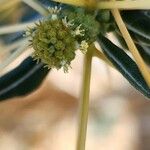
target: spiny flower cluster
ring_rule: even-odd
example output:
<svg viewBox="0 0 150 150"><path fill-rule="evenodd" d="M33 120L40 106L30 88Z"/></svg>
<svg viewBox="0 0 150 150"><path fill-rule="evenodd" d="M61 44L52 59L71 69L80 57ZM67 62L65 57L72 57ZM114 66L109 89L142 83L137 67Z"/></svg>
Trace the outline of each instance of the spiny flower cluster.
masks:
<svg viewBox="0 0 150 150"><path fill-rule="evenodd" d="M97 23L92 23L93 19L91 15L89 17L88 15L84 17L82 14L80 17L80 14L76 15L77 18L72 18L65 16L60 17L59 13L60 13L61 9L56 7L55 8L51 8L49 9L50 15L47 19L41 21L32 29L27 30L26 34L30 37L31 37L31 44L33 47L34 51L33 58L44 63L46 67L50 68L54 68L58 69L63 68L66 73L71 64L71 62L75 57L75 52L78 48L84 53L86 53L87 49L88 48L90 43L94 41L96 36L98 32L98 28ZM97 29L92 29L95 28Z"/></svg>
<svg viewBox="0 0 150 150"><path fill-rule="evenodd" d="M72 27L71 25L71 29L75 31L77 33L79 33L80 30L81 32L80 34L76 34L76 38L78 41L79 42L85 41L90 44L91 43L95 41L100 31L99 30L100 27L98 22L95 20L95 16L89 13L89 14L86 12L79 9L79 11L64 11L63 15L68 17L67 18L67 19L72 21L73 25ZM82 36L79 35L83 34L82 35Z"/></svg>
<svg viewBox="0 0 150 150"><path fill-rule="evenodd" d="M48 20L43 22L42 22L38 25L37 25L33 35L32 36L32 44L33 48L35 51L33 55L33 56L36 60L40 60L49 68L55 68L60 69L62 66L65 72L66 72L69 65L70 67L70 62L74 59L75 55L76 46L76 42L73 36L70 32L68 28L65 27L61 20Z"/></svg>

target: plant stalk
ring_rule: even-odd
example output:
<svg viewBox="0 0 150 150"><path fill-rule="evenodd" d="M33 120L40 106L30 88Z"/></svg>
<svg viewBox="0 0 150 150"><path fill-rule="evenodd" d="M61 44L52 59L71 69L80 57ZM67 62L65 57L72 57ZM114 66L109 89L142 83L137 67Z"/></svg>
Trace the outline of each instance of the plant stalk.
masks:
<svg viewBox="0 0 150 150"><path fill-rule="evenodd" d="M87 129L88 120L89 104L90 87L91 71L92 61L93 51L94 43L88 50L85 56L84 61L83 72L82 89L81 97L79 112L79 123L78 134L76 150L85 150L86 137Z"/></svg>
<svg viewBox="0 0 150 150"><path fill-rule="evenodd" d="M128 47L136 62L138 66L138 67L142 74L145 80L149 87L150 87L150 74L148 66L146 65L144 61L136 47L126 27L121 17L120 13L118 9L114 9L113 8L112 13L119 28L121 32L124 39L125 40Z"/></svg>
<svg viewBox="0 0 150 150"><path fill-rule="evenodd" d="M135 1L131 0L125 0L121 1L117 0L118 1L102 1L98 3L97 8L102 9L114 9L129 10L137 10L150 9L150 1L148 0L142 1L144 0L133 0Z"/></svg>
<svg viewBox="0 0 150 150"><path fill-rule="evenodd" d="M35 22L29 22L25 23L17 24L12 25L0 26L0 35L13 33L22 31L26 29L27 27L31 27L35 26Z"/></svg>
<svg viewBox="0 0 150 150"><path fill-rule="evenodd" d="M149 0L145 0L143 3L143 0L137 0L131 1L133 0L127 0L121 1L117 0L119 1L103 1L97 2L96 8L103 9L117 9L126 10L137 9L135 10L140 9L138 10L143 9L150 9L150 2ZM82 6L83 7L87 5L85 4L89 3L85 0L75 0L77 1L73 0L52 0L56 2L60 2L62 3L74 5L78 6ZM90 6L89 4L88 6Z"/></svg>

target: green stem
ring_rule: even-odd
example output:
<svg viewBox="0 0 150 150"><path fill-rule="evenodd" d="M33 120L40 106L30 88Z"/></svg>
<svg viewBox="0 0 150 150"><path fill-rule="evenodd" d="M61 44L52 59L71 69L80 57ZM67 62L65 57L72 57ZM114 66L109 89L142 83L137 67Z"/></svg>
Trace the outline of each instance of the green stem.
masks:
<svg viewBox="0 0 150 150"><path fill-rule="evenodd" d="M35 21L33 22L22 23L20 24L9 25L5 26L7 25L3 26L0 26L0 35L13 33L16 32L22 31L26 29L27 27L31 27L35 26Z"/></svg>
<svg viewBox="0 0 150 150"><path fill-rule="evenodd" d="M80 106L79 123L78 135L77 144L76 150L85 150L86 135L87 129L88 118L89 106L89 99L90 87L91 71L92 61L93 51L93 47L95 45L90 46L92 47L89 47L88 51L85 56L84 60L83 77L82 90Z"/></svg>
<svg viewBox="0 0 150 150"><path fill-rule="evenodd" d="M127 10L140 9L138 10L143 9L150 9L150 1L148 0L143 1L141 0L128 0L120 1L122 0L119 0L115 1L101 1L97 2L96 8L103 9L116 9L114 8L118 9ZM82 6L82 7L86 6L87 3L88 5L88 1L86 0L75 0L77 1L73 0L52 0L56 2L60 2L62 3L74 5L78 6ZM90 6L89 4L88 6Z"/></svg>
<svg viewBox="0 0 150 150"><path fill-rule="evenodd" d="M111 11L117 24L119 29L120 29L120 33L121 32L124 39L125 40L128 47L135 60L140 71L149 87L150 87L150 77L149 79L150 75L149 69L148 67L141 56L133 40L132 41L132 36L131 38L130 34L127 29L125 23L124 23L122 18L118 9L112 9L112 11Z"/></svg>
<svg viewBox="0 0 150 150"><path fill-rule="evenodd" d="M98 3L97 8L102 9L114 9L129 10L134 10L139 9L137 10L146 9L150 9L150 1L148 0L142 1L144 0L134 0L134 1L132 0L128 1L130 0L125 0L121 1L117 0L115 1L102 1Z"/></svg>

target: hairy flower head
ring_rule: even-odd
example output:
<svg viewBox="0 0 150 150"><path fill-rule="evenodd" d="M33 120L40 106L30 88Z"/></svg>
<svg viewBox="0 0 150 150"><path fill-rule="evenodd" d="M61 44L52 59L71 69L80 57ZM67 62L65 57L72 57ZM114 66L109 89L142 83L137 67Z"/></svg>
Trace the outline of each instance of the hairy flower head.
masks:
<svg viewBox="0 0 150 150"><path fill-rule="evenodd" d="M74 31L74 34L79 43L83 42L81 41L86 41L90 44L95 41L96 41L97 35L99 34L100 30L99 31L100 27L99 24L96 20L94 15L92 13L88 13L84 11L84 10L80 8L79 11L76 11L76 8L75 11L67 10L62 13L62 16L67 16L68 21L70 21L71 20L73 24L74 25L69 27Z"/></svg>
<svg viewBox="0 0 150 150"><path fill-rule="evenodd" d="M50 15L45 19L41 21L32 29L29 28L26 33L31 39L31 44L33 47L34 51L33 58L44 63L46 67L50 68L54 68L58 69L63 68L65 72L67 72L72 60L75 58L75 52L78 48L85 54L90 44L95 41L97 36L99 32L99 25L96 21L94 16L90 14L82 12L82 13L73 12L69 11L66 13L61 12L61 8L55 7L53 8L48 8Z"/></svg>
<svg viewBox="0 0 150 150"><path fill-rule="evenodd" d="M59 68L63 67L65 72L68 68L69 67L72 60L74 59L75 55L76 46L76 42L73 35L71 33L69 29L65 26L61 20L57 19L58 20L47 20L40 22L37 26L36 24L35 30L32 35L32 44L34 51L35 49L33 56L36 60L40 60L41 62L45 63L48 68L54 68L61 69Z"/></svg>

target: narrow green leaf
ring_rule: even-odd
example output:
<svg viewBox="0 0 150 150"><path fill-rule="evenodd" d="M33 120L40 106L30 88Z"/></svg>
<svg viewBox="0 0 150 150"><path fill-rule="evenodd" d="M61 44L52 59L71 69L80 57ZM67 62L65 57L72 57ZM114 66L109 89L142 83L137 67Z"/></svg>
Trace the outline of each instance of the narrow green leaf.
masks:
<svg viewBox="0 0 150 150"><path fill-rule="evenodd" d="M28 94L37 88L41 83L48 73L49 71L48 69L43 67L44 65L41 63L38 64L30 57L25 60L16 68L12 71L9 72L5 75L0 78L0 101L10 98L14 97L19 96L27 95Z"/></svg>
<svg viewBox="0 0 150 150"><path fill-rule="evenodd" d="M149 65L150 65L150 46L138 45L137 43L136 47L137 45L138 50L146 63Z"/></svg>
<svg viewBox="0 0 150 150"><path fill-rule="evenodd" d="M111 41L104 37L100 35L99 34L98 41L101 46L103 51L108 58L113 64L116 68L130 83L130 84L143 94L148 98L150 98L150 89L146 83L137 66L135 62L121 49L112 43Z"/></svg>
<svg viewBox="0 0 150 150"><path fill-rule="evenodd" d="M127 28L133 32L137 33L135 34L139 34L139 35L144 37L150 40L150 16L148 12L150 11L146 11L134 10L134 11L132 10L130 11L123 11L121 14L127 26Z"/></svg>
<svg viewBox="0 0 150 150"><path fill-rule="evenodd" d="M130 35L131 35L133 40L136 45L137 48L144 60L149 66L150 64L150 40L131 31L130 30ZM128 48L122 36L121 37L121 33L118 31L114 32L114 33L122 47L123 47L124 50L128 50Z"/></svg>
<svg viewBox="0 0 150 150"><path fill-rule="evenodd" d="M145 37L144 37L140 35L130 31L130 34L134 40L136 44L148 46L150 46L150 40Z"/></svg>

